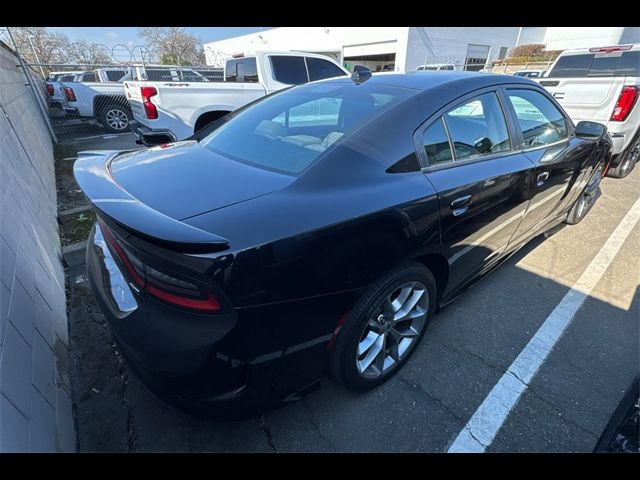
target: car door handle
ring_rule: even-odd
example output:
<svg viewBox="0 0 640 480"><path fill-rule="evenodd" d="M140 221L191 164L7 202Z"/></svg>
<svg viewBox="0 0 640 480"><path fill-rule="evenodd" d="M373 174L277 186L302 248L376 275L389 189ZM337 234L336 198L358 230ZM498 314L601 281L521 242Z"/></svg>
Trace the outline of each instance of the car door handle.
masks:
<svg viewBox="0 0 640 480"><path fill-rule="evenodd" d="M545 172L547 171L540 173L537 177L536 184L538 187L543 185L549 177L549 172Z"/></svg>
<svg viewBox="0 0 640 480"><path fill-rule="evenodd" d="M467 196L460 197L456 199L451 202L452 214L455 216L459 216L465 213L469 208L471 201L471 195L465 195Z"/></svg>

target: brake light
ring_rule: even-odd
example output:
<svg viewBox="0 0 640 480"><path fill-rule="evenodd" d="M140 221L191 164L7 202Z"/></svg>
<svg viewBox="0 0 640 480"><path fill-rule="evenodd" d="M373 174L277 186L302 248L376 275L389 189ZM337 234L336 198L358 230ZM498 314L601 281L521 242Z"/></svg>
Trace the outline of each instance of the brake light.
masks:
<svg viewBox="0 0 640 480"><path fill-rule="evenodd" d="M602 47L594 48L590 48L589 51L591 53L611 53L619 51L626 51L631 49L633 45L620 45L618 46Z"/></svg>
<svg viewBox="0 0 640 480"><path fill-rule="evenodd" d="M116 240L112 233L102 219L98 218L98 223L105 238L112 250L119 258L136 285L150 295L160 300L175 306L205 312L215 312L220 310L220 303L218 299L213 293L190 282L167 274L145 264Z"/></svg>
<svg viewBox="0 0 640 480"><path fill-rule="evenodd" d="M638 98L638 88L633 86L625 86L622 90L615 106L611 119L613 121L624 121L626 119L633 108Z"/></svg>
<svg viewBox="0 0 640 480"><path fill-rule="evenodd" d="M54 86L48 83L46 85L46 90L48 94L48 95L53 96L54 94Z"/></svg>
<svg viewBox="0 0 640 480"><path fill-rule="evenodd" d="M157 119L158 115L157 108L155 104L151 102L151 97L155 96L158 93L156 88L152 86L142 86L141 89L142 102L143 104L146 116L149 119Z"/></svg>
<svg viewBox="0 0 640 480"><path fill-rule="evenodd" d="M232 58L243 58L245 56L244 53L234 53L233 55L232 53Z"/></svg>
<svg viewBox="0 0 640 480"><path fill-rule="evenodd" d="M70 87L63 87L63 90L67 101L72 102L76 102L76 98L74 90Z"/></svg>

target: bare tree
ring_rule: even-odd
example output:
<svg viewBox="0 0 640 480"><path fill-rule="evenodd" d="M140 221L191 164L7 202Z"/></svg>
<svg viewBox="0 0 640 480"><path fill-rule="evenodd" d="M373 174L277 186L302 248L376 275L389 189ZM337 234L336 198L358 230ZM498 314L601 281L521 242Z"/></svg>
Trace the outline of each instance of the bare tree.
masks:
<svg viewBox="0 0 640 480"><path fill-rule="evenodd" d="M68 60L74 63L96 65L113 63L111 61L112 54L110 50L107 46L82 40L67 45L66 48Z"/></svg>
<svg viewBox="0 0 640 480"><path fill-rule="evenodd" d="M69 41L66 35L56 32L50 32L44 27L9 27L19 52L28 63L41 63L45 64L54 63L63 63L67 61L67 49Z"/></svg>
<svg viewBox="0 0 640 480"><path fill-rule="evenodd" d="M140 35L146 42L148 48L157 53L158 58L162 64L185 65L200 65L205 63L200 40L195 36L189 33L182 27L145 27L139 30Z"/></svg>

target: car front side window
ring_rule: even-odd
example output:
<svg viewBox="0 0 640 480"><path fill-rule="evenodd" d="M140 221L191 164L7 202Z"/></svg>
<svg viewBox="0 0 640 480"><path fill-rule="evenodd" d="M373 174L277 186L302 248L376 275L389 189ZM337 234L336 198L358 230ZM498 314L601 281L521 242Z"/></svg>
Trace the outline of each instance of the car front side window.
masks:
<svg viewBox="0 0 640 480"><path fill-rule="evenodd" d="M567 122L560 110L547 98L542 94L536 91L524 90L507 90L507 96L515 112L524 140L524 144L527 148L544 146L558 142L568 137Z"/></svg>

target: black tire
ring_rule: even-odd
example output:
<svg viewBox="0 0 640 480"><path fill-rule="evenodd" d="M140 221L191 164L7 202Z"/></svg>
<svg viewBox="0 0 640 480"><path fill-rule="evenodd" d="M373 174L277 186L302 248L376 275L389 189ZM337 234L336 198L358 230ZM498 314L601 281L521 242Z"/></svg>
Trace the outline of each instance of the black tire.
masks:
<svg viewBox="0 0 640 480"><path fill-rule="evenodd" d="M621 158L618 164L615 168L610 168L606 175L613 178L623 178L629 175L634 168L640 157L640 132L638 132L627 148L619 154Z"/></svg>
<svg viewBox="0 0 640 480"><path fill-rule="evenodd" d="M436 304L436 282L431 272L424 266L417 262L410 262L387 273L373 284L356 303L339 333L333 350L329 359L329 367L332 374L337 381L350 389L359 391L371 389L386 381L399 371L418 346L434 313ZM392 365L387 372L383 367L381 374L376 378L366 378L358 371L357 360L357 349L369 321L381 311L381 306L385 299L409 282L418 282L426 287L427 301L426 315L421 329L399 360Z"/></svg>
<svg viewBox="0 0 640 480"><path fill-rule="evenodd" d="M569 212L565 223L571 225L575 225L584 219L593 206L599 194L599 187L604 169L604 164L600 163L596 167L588 183L583 191L574 204Z"/></svg>
<svg viewBox="0 0 640 480"><path fill-rule="evenodd" d="M130 109L118 103L111 103L101 108L99 118L100 123L111 133L122 133L130 130L130 123L132 116Z"/></svg>

